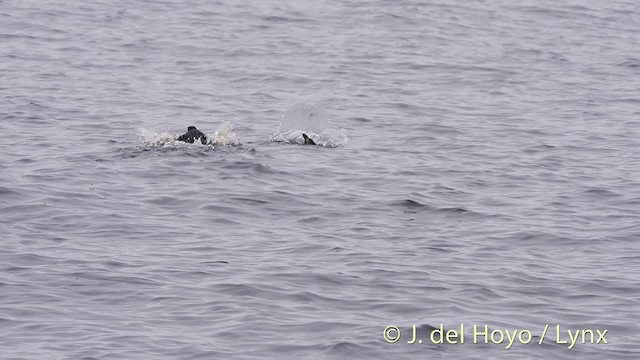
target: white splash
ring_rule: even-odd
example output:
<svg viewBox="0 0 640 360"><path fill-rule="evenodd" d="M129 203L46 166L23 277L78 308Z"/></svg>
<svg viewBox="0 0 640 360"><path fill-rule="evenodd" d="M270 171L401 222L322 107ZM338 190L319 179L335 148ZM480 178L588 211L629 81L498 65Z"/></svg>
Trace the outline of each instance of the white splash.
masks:
<svg viewBox="0 0 640 360"><path fill-rule="evenodd" d="M166 147L174 145L176 140L176 136L171 134L167 131L161 132L156 132L148 129L140 128L138 131L141 147L146 148L153 148Z"/></svg>
<svg viewBox="0 0 640 360"><path fill-rule="evenodd" d="M206 146L197 141L192 144L176 141L180 134L172 134L166 131L160 132L142 128L138 129L141 147L145 149L162 148L172 148L188 146L205 147L213 148L214 145L240 145L239 137L234 129L234 123L231 121L226 121L221 125L219 129L212 133L206 134L208 140ZM341 129L341 133L337 134L330 130L324 135L312 132L304 132L319 146L330 148L343 147L349 147L349 140L344 129ZM284 142L294 144L304 144L303 131L295 130L288 133L280 133L273 135L271 140L277 142Z"/></svg>
<svg viewBox="0 0 640 360"><path fill-rule="evenodd" d="M234 129L234 125L232 121L228 121L222 124L222 126L218 130L211 134L207 134L208 144L223 145L238 145L239 141L238 137Z"/></svg>
<svg viewBox="0 0 640 360"><path fill-rule="evenodd" d="M196 141L193 143L185 143L176 139L182 134L171 134L166 131L160 132L156 132L152 130L142 128L138 129L140 141L140 146L144 149L170 148L189 147L206 147L212 149L216 145L240 145L239 139L234 129L234 124L230 121L226 121L220 128L214 132L206 135L207 137L207 144L203 145L200 141Z"/></svg>
<svg viewBox="0 0 640 360"><path fill-rule="evenodd" d="M326 111L321 106L308 103L296 103L285 111L282 116L278 131L280 133L287 133L299 130L309 133L322 133L327 128L329 121L329 117Z"/></svg>
<svg viewBox="0 0 640 360"><path fill-rule="evenodd" d="M276 142L282 142L292 144L304 144L303 132L315 142L317 146L321 146L327 148L349 147L350 146L348 137L345 130L342 128L340 134L335 133L335 131L328 131L324 134L319 134L311 132L305 132L298 130L285 133L278 133L272 136L271 141Z"/></svg>

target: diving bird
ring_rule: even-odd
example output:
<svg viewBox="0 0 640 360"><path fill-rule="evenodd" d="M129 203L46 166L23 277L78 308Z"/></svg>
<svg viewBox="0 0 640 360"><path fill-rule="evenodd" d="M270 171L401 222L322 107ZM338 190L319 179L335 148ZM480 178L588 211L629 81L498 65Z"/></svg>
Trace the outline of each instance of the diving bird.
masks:
<svg viewBox="0 0 640 360"><path fill-rule="evenodd" d="M188 126L187 131L186 133L178 137L176 140L190 143L194 143L195 139L200 139L201 142L204 146L207 142L207 138L204 133L200 132L202 131L197 130L195 126Z"/></svg>

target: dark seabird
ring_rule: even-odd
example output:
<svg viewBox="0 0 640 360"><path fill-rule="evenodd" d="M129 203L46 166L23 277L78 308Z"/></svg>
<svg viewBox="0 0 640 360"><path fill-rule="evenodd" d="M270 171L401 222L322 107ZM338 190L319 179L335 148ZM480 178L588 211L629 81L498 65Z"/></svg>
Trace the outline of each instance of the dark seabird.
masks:
<svg viewBox="0 0 640 360"><path fill-rule="evenodd" d="M316 143L310 138L305 134L303 133L302 135L304 139L304 144L309 145L316 145Z"/></svg>
<svg viewBox="0 0 640 360"><path fill-rule="evenodd" d="M200 132L202 131L197 130L195 126L189 126L186 133L178 137L178 141L188 142L189 143L193 143L196 139L200 139L200 140L203 145L207 143L207 138L204 133Z"/></svg>

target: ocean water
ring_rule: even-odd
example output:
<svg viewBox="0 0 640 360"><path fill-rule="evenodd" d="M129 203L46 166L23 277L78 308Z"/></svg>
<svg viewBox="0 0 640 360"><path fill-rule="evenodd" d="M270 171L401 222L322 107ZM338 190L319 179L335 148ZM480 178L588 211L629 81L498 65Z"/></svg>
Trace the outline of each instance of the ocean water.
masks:
<svg viewBox="0 0 640 360"><path fill-rule="evenodd" d="M120 1L0 0L0 359L638 359L640 355L640 65L640 4L632 0L486 1L345 0L317 1ZM302 146L299 139L310 119L284 119L290 134L278 134L285 111L302 102L324 109L330 120L324 131L309 133L320 146ZM179 143L174 140L192 124L210 136L208 145ZM463 328L465 342L434 343L441 325L444 332ZM413 325L422 344L411 342ZM510 346L507 333L521 336Z"/></svg>

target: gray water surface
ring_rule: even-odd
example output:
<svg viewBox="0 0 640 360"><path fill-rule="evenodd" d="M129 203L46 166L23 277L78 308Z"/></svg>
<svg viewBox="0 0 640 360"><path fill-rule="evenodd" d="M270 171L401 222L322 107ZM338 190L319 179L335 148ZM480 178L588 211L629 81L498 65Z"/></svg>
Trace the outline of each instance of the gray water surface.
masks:
<svg viewBox="0 0 640 360"><path fill-rule="evenodd" d="M435 359L639 359L640 319L640 5L634 1L361 1L95 1L89 2L0 0L0 359ZM321 146L302 146L290 141L273 141L284 110L299 102L316 103L331 116ZM487 324L490 329L531 330L531 344L473 344L470 332L464 344L432 345L425 330L442 325L447 329ZM606 329L607 344L557 344L555 325L565 330ZM208 134L229 135L236 141L205 146L173 142L191 124ZM382 330L391 325L402 329L397 343L385 342ZM419 327L424 344L407 344L413 324ZM537 343L546 324L552 326L542 346Z"/></svg>

